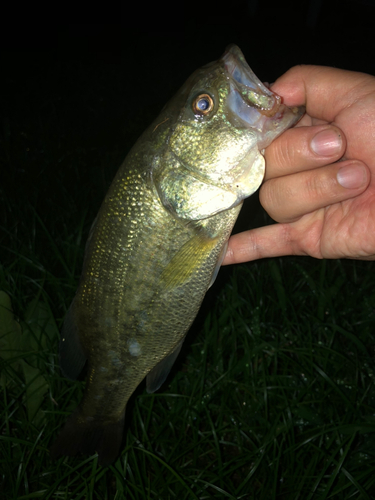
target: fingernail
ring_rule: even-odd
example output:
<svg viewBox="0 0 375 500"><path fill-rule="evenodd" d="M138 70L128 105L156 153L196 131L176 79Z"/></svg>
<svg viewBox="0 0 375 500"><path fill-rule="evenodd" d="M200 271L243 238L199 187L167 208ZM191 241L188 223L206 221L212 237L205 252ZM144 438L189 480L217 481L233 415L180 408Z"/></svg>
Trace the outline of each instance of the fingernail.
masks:
<svg viewBox="0 0 375 500"><path fill-rule="evenodd" d="M319 155L326 156L333 155L340 152L342 143L341 136L332 130L327 129L317 133L311 142L311 147L314 152Z"/></svg>
<svg viewBox="0 0 375 500"><path fill-rule="evenodd" d="M345 188L359 188L363 186L367 181L367 173L365 167L362 165L348 165L343 167L338 171L337 176L337 180L340 185Z"/></svg>

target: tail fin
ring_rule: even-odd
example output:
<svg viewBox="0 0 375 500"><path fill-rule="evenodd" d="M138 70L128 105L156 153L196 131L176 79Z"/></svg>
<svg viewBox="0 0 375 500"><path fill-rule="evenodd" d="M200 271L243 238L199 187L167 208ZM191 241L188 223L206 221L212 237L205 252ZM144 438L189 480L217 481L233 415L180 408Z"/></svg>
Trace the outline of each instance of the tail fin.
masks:
<svg viewBox="0 0 375 500"><path fill-rule="evenodd" d="M50 449L50 455L52 459L56 459L62 456L74 456L79 452L89 456L97 451L99 465L106 466L112 463L117 458L121 444L123 434L125 411L117 422L101 422L96 420L88 421L80 415L79 408L68 419L63 429Z"/></svg>

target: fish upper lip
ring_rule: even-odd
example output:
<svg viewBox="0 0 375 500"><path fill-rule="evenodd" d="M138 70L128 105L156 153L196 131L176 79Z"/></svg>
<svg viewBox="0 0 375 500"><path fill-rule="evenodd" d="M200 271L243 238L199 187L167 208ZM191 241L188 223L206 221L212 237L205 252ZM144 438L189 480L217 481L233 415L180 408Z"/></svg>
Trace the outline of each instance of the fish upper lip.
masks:
<svg viewBox="0 0 375 500"><path fill-rule="evenodd" d="M258 141L261 148L265 147L286 129L295 124L301 117L304 113L304 106L290 108L282 103L282 98L273 92L261 82L248 65L240 49L235 45L230 45L226 50L221 60L224 65L224 70L229 81L230 88L227 103L227 116L230 121L237 124L241 123L244 127L256 130L263 136L263 141L259 135Z"/></svg>
<svg viewBox="0 0 375 500"><path fill-rule="evenodd" d="M257 109L262 114L268 117L274 116L278 111L282 103L281 97L275 94L260 81L248 65L241 51L237 46L232 44L226 50L222 58L225 68L231 79L234 86L246 104Z"/></svg>

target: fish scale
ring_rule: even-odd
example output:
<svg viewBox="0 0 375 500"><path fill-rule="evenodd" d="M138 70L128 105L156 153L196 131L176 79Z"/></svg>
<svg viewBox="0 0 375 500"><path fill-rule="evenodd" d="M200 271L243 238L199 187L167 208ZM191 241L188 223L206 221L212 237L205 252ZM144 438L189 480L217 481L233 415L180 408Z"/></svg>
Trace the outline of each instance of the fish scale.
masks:
<svg viewBox="0 0 375 500"><path fill-rule="evenodd" d="M263 179L265 163L261 151L276 137L301 117L303 109L289 108L257 79L248 66L239 48L231 45L221 59L196 71L137 142L121 166L104 200L87 241L82 274L76 294L65 318L60 340L60 365L65 376L75 379L87 364L86 383L83 398L51 448L51 456L98 453L100 465L107 465L115 460L120 450L127 401L145 376L149 393L157 390L165 380L179 352L186 334L197 313L207 290L215 278L225 252L227 242L244 199L258 188Z"/></svg>

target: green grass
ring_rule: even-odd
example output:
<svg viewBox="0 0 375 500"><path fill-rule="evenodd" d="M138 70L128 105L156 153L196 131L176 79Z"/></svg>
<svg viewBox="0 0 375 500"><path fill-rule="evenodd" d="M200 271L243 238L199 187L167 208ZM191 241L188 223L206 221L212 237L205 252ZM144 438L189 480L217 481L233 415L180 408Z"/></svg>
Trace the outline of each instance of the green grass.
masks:
<svg viewBox="0 0 375 500"><path fill-rule="evenodd" d="M315 261L303 258L284 258L254 263L222 271L223 276L210 292L172 376L158 393L149 396L141 386L128 406L126 432L122 452L117 462L108 468L98 467L96 456L50 460L48 449L69 413L80 399L83 385L63 379L58 368L57 347L60 325L77 281L82 254L85 214L65 234L53 234L33 211L28 241L7 233L7 247L2 246L1 289L7 293L0 296L0 345L2 354L0 460L2 498L11 499L175 499L227 498L232 499L315 499L344 498L373 499L375 494L375 471L374 300L374 264L365 262ZM38 238L44 241L43 261L38 255ZM11 313L8 294L16 317Z"/></svg>

